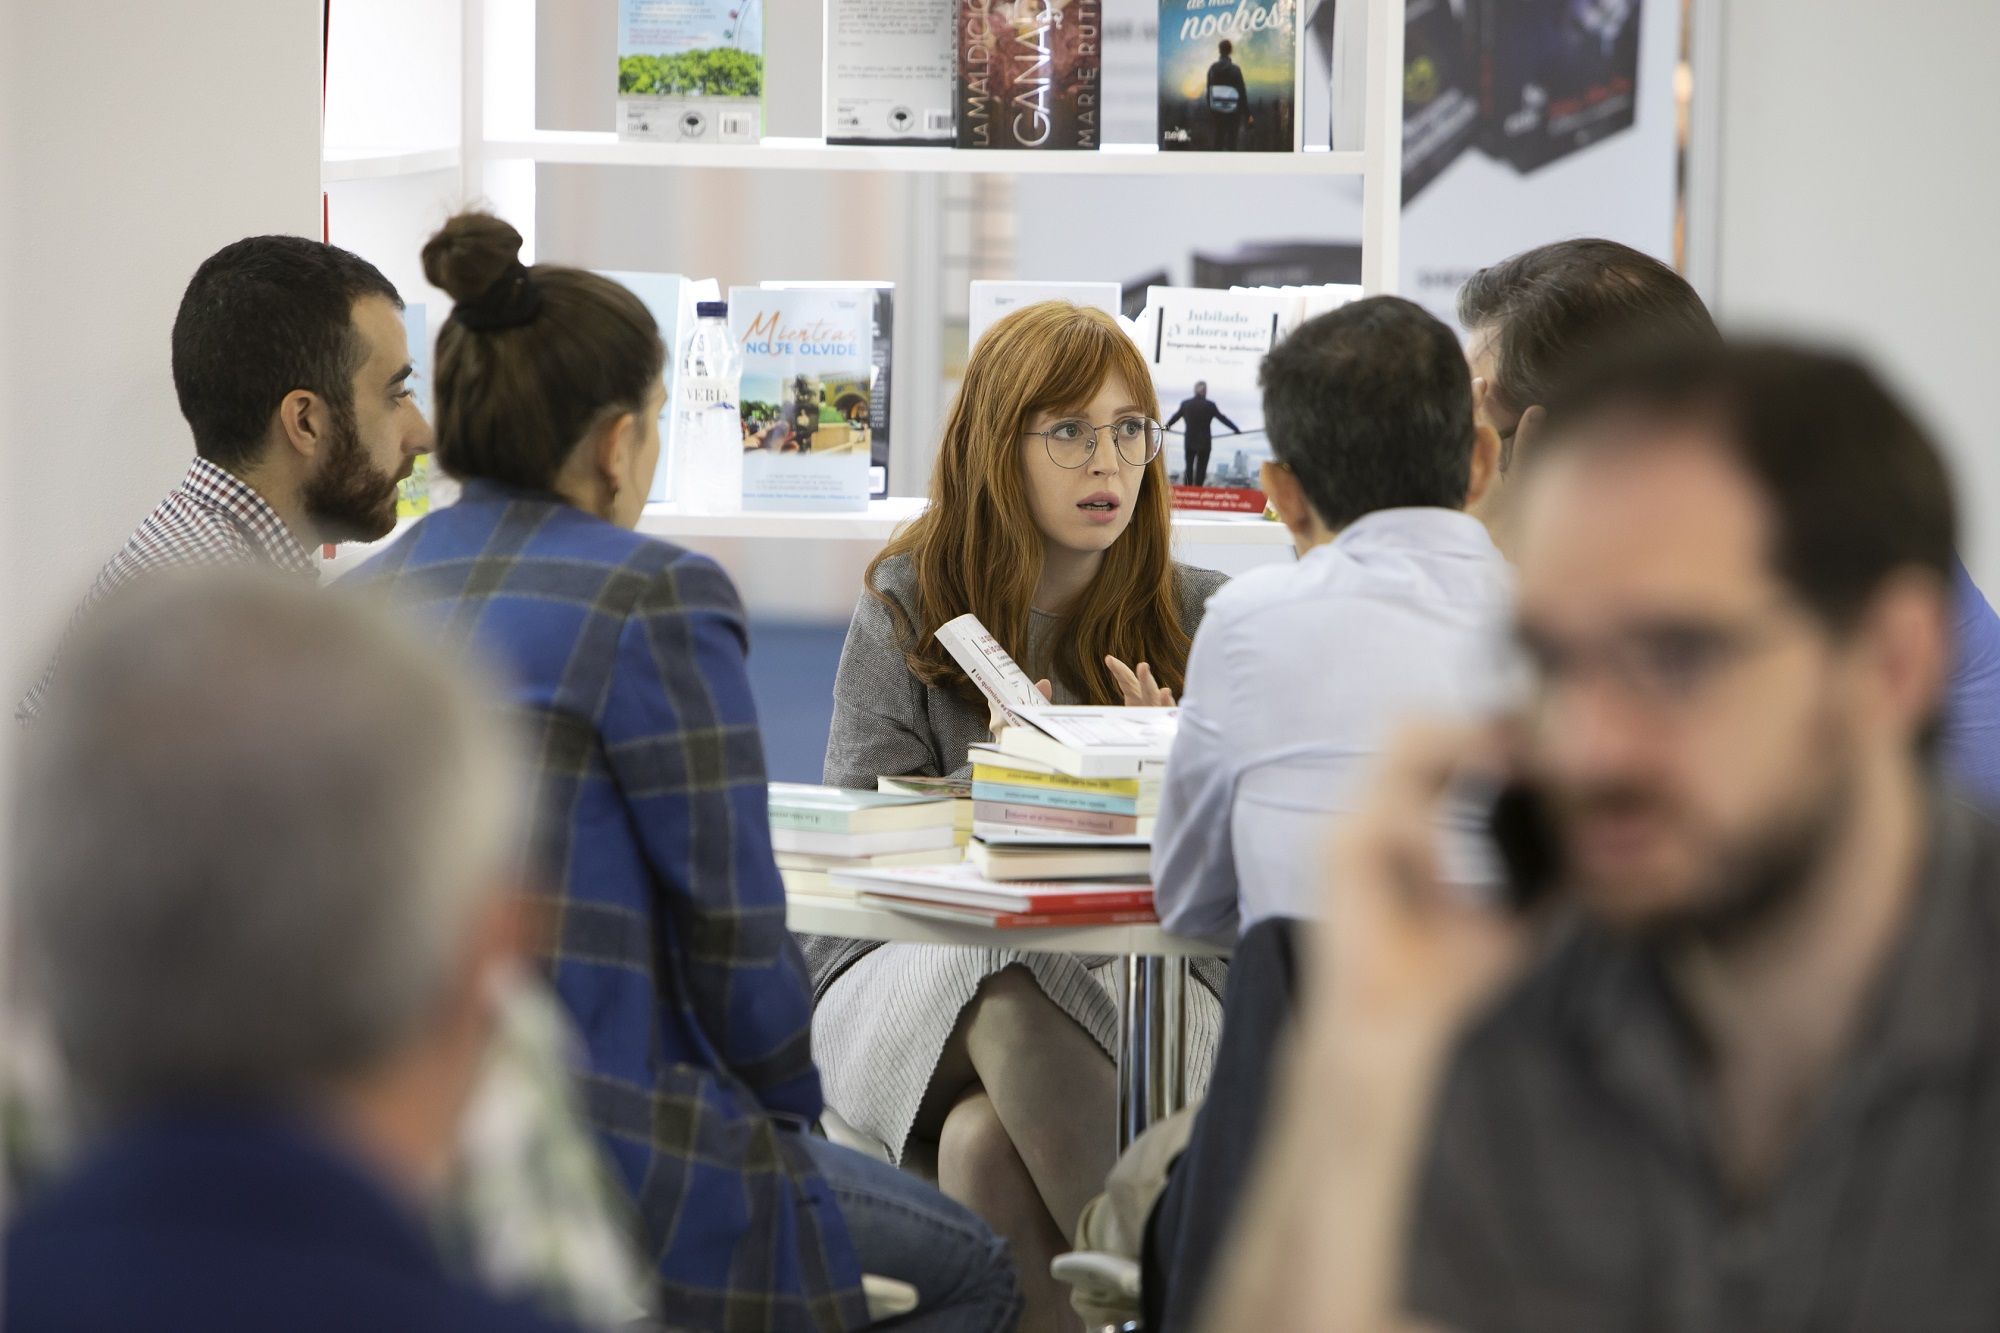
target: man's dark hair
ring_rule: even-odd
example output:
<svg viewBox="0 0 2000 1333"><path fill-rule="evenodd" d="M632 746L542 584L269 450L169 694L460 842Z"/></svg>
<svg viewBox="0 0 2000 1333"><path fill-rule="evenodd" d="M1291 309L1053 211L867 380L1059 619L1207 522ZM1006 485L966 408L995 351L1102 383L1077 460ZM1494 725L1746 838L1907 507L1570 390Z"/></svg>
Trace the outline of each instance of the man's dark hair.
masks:
<svg viewBox="0 0 2000 1333"><path fill-rule="evenodd" d="M268 235L246 238L224 247L200 265L184 292L172 331L172 373L181 411L191 427L198 455L218 466L236 471L257 459L274 413L289 392L308 389L328 401L334 413L352 412L352 378L366 359L366 349L353 323L353 306L362 296L380 296L403 308L395 287L368 261L334 246L294 236Z"/></svg>
<svg viewBox="0 0 2000 1333"><path fill-rule="evenodd" d="M1935 575L1949 587L1956 573L1956 518L1948 469L1927 431L1867 367L1850 356L1780 343L1751 341L1634 352L1572 381L1552 405L1546 447L1534 451L1535 464L1577 449L1653 448L1665 432L1691 430L1712 441L1751 478L1772 513L1771 565L1802 603L1836 631L1851 627L1887 578L1912 567Z"/></svg>
<svg viewBox="0 0 2000 1333"><path fill-rule="evenodd" d="M1233 52L1233 43L1228 39L1223 39L1218 46L1219 53L1223 58L1227 58L1231 56Z"/></svg>
<svg viewBox="0 0 2000 1333"><path fill-rule="evenodd" d="M1417 506L1463 508L1469 483L1474 429L1469 372L1460 344L1450 329L1414 303L1394 296L1361 300L1311 319L1288 336L1264 359L1260 374L1267 430L1276 459L1294 474L1320 521L1335 530L1380 509Z"/></svg>
<svg viewBox="0 0 2000 1333"><path fill-rule="evenodd" d="M1471 332L1492 328L1497 335L1493 390L1505 406L1517 412L1538 404L1546 406L1559 390L1560 381L1586 362L1615 352L1619 344L1638 337L1656 344L1679 338L1710 342L1718 336L1712 317L1691 285L1668 265L1628 246L1602 239L1573 239L1534 248L1476 272L1461 289L1458 300L1459 321Z"/></svg>

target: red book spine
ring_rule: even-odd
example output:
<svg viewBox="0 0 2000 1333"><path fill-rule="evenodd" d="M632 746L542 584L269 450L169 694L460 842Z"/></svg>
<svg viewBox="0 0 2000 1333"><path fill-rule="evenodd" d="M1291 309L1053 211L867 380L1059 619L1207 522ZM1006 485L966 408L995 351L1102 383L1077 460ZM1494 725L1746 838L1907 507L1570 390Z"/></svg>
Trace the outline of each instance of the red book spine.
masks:
<svg viewBox="0 0 2000 1333"><path fill-rule="evenodd" d="M1155 913L1149 909L1133 911L1113 911L1078 913L1040 913L1000 914L993 916L991 924L996 928L1070 927L1088 925L1151 924L1157 921Z"/></svg>

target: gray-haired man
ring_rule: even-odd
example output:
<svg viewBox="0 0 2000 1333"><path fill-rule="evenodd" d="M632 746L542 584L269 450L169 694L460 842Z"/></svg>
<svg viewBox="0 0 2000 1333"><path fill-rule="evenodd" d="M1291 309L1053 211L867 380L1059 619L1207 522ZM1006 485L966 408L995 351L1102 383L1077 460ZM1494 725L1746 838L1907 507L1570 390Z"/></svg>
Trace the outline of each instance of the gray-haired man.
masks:
<svg viewBox="0 0 2000 1333"><path fill-rule="evenodd" d="M20 1214L7 1234L4 1324L21 1328L553 1329L542 1317L457 1284L445 1271L418 1221L418 1201L442 1185L517 956L521 924L512 893L521 805L513 764L478 693L444 663L349 603L248 576L170 586L106 610L80 638L24 764L15 873L20 952L100 1141L81 1164Z"/></svg>

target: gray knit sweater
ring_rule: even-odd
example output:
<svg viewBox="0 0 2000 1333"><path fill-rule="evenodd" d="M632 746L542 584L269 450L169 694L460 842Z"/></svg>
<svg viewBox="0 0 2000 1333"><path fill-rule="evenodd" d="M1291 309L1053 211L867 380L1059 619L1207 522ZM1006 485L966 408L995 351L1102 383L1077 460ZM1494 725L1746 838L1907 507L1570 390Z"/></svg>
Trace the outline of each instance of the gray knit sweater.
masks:
<svg viewBox="0 0 2000 1333"><path fill-rule="evenodd" d="M927 686L910 673L890 609L864 591L856 607L834 685L834 712L824 766L824 782L837 787L872 790L883 775L962 775L969 770L968 747L990 740L987 708L947 688ZM874 942L815 937L803 937L817 996L849 964L875 947ZM1176 564L1178 619L1192 637L1210 597L1227 579L1219 572ZM875 586L907 612L913 612L917 584L907 556L886 560L876 571ZM1054 617L1033 614L1025 661L1035 658L1043 637L1056 626ZM1073 703L1077 700L1058 683L1055 703Z"/></svg>

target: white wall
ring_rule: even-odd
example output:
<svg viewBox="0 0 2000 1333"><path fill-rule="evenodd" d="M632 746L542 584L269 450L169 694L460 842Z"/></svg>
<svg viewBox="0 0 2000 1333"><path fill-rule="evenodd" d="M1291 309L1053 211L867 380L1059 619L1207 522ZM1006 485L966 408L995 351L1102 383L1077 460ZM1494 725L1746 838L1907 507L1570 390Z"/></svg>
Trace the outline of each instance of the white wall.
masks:
<svg viewBox="0 0 2000 1333"><path fill-rule="evenodd" d="M1955 463L1968 534L1968 564L1990 593L2000 596L2000 336L2000 253L1995 240L2000 208L2000 6L1993 0L1722 0L1719 85L1697 73L1696 98L1720 92L1713 301L1730 324L1768 326L1854 344L1875 357L1945 440Z"/></svg>
<svg viewBox="0 0 2000 1333"><path fill-rule="evenodd" d="M162 4L155 0L95 0L87 6L41 0L0 0L13 68L0 65L0 111L15 142L0 179L0 206L12 230L0 251L0 331L13 347L0 361L0 437L12 454L0 462L0 529L10 543L0 577L16 596L0 638L0 716L6 714L93 573L177 479L192 451L169 380L169 331L183 286L200 261L229 240L261 231L319 235L320 0L204 0L199 4ZM114 69L144 75L108 88L99 76Z"/></svg>

